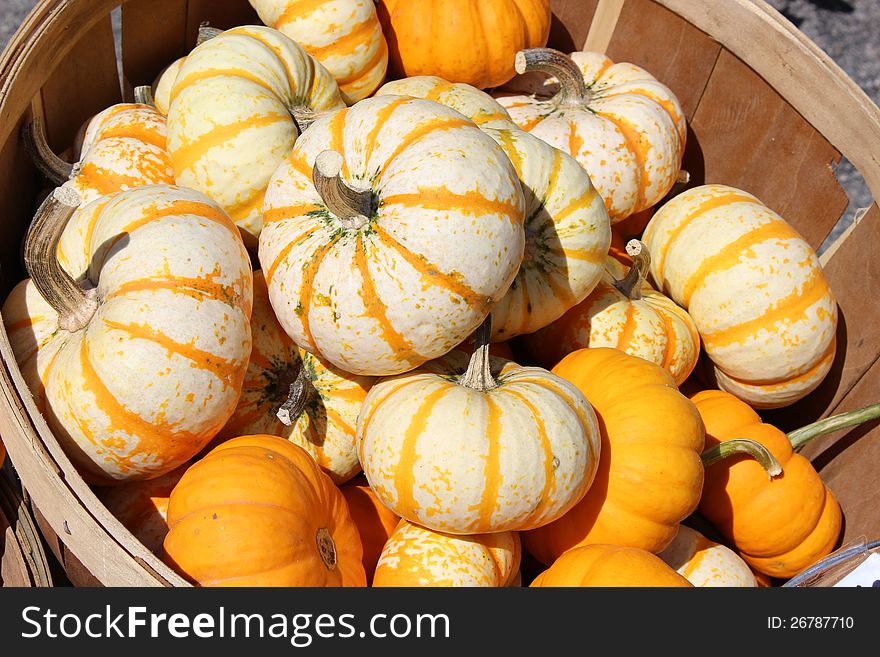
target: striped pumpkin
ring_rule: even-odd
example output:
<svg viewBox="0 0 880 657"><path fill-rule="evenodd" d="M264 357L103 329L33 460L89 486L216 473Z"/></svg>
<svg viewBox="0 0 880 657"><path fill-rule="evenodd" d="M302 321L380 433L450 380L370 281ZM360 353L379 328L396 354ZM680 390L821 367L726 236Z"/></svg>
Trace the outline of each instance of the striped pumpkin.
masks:
<svg viewBox="0 0 880 657"><path fill-rule="evenodd" d="M696 587L757 587L758 583L754 574L746 562L729 547L708 539L698 531L682 524L673 542L658 555L665 563L674 569Z"/></svg>
<svg viewBox="0 0 880 657"><path fill-rule="evenodd" d="M285 34L300 45L329 71L336 80L345 103L350 105L371 95L384 81L388 63L388 48L373 0L248 0L263 22Z"/></svg>
<svg viewBox="0 0 880 657"><path fill-rule="evenodd" d="M376 495L399 516L429 529L452 534L477 534L530 529L555 520L581 499L595 477L599 453L599 429L591 404L569 383L540 368L520 366L488 355L488 327L484 324L471 362L464 352L456 351L411 372L380 380L369 392L358 420L359 457L365 474Z"/></svg>
<svg viewBox="0 0 880 657"><path fill-rule="evenodd" d="M695 323L685 311L645 282L644 276L650 263L640 245L635 264L628 269L613 257L608 256L603 279L587 298L549 326L522 338L532 357L541 366L551 368L570 352L589 347L611 347L658 364L671 374L677 385L683 383L695 368L700 352L700 339Z"/></svg>
<svg viewBox="0 0 880 657"><path fill-rule="evenodd" d="M566 153L519 129L508 119L506 111L487 93L466 84L451 84L437 77L414 77L386 84L377 94L398 93L435 100L460 112L476 123L503 148L516 169L526 200L525 221L526 246L524 258L519 271L507 294L493 309L493 340L504 340L545 327L587 296L595 287L602 276L605 254L610 247L611 234L608 213L586 172Z"/></svg>
<svg viewBox="0 0 880 657"><path fill-rule="evenodd" d="M785 220L752 195L727 185L705 185L688 190L669 201L651 218L643 238L653 256L650 272L659 289L687 310L697 325L706 353L713 363L718 386L757 408L774 408L790 405L816 388L831 368L836 349L837 304L813 249Z"/></svg>
<svg viewBox="0 0 880 657"><path fill-rule="evenodd" d="M295 346L279 324L269 302L268 292L263 274L258 270L254 275L254 302L251 323L253 345L240 399L233 415L211 444L215 445L236 436L252 434L268 434L284 437L307 451L336 484L341 484L360 472L357 450L355 428L358 413L374 378L348 374ZM278 416L279 409L289 401L294 408L288 411L291 420L284 422ZM291 395L291 385L296 383L296 395Z"/></svg>
<svg viewBox="0 0 880 657"><path fill-rule="evenodd" d="M155 108L162 114L167 116L170 103L172 89L181 68L187 57L180 57L163 69L157 77L152 86L153 99Z"/></svg>
<svg viewBox="0 0 880 657"><path fill-rule="evenodd" d="M684 114L674 94L647 71L631 63L615 63L602 53L577 51L569 56L551 49L533 49L517 54L517 72L542 71L559 79L559 92L549 100L530 96L499 96L498 100L520 127L573 156L587 171L606 204L612 223L616 223L659 202L670 191L679 174L686 138L686 124Z"/></svg>
<svg viewBox="0 0 880 657"><path fill-rule="evenodd" d="M519 535L515 532L503 532L473 535L464 537L441 533L401 520L383 548L377 565L373 582L373 587L504 587L512 585L519 573L521 546Z"/></svg>
<svg viewBox="0 0 880 657"><path fill-rule="evenodd" d="M327 70L288 37L273 29L262 26L243 26L228 30L197 45L183 63L172 87L168 112L168 147L176 183L204 192L219 203L241 229L248 246L254 247L262 226L261 208L266 187L272 174L290 151L299 133L293 113L299 111L324 110L345 106L335 81Z"/></svg>
<svg viewBox="0 0 880 657"><path fill-rule="evenodd" d="M361 474L339 487L346 499L351 517L357 527L363 547L363 563L366 574L368 587L372 583L376 567L384 546L397 527L400 518L384 505L371 489L365 477Z"/></svg>
<svg viewBox="0 0 880 657"><path fill-rule="evenodd" d="M521 264L524 250L523 195L513 165L500 147L463 115L432 101L384 95L319 118L306 131L271 180L264 205L266 224L259 242L259 260L267 280L271 303L282 326L298 345L349 372L366 375L389 375L407 371L449 351L473 332L508 289Z"/></svg>
<svg viewBox="0 0 880 657"><path fill-rule="evenodd" d="M32 277L18 284L4 303L2 315L16 359L40 410L70 458L89 482L98 484L159 477L193 457L211 440L232 414L241 391L251 345L252 269L236 227L218 205L199 192L171 186L146 186L99 199L77 213L86 226L78 257L87 266L67 273L54 256L59 233L79 201L70 189L57 188L37 214L26 244L26 261Z"/></svg>

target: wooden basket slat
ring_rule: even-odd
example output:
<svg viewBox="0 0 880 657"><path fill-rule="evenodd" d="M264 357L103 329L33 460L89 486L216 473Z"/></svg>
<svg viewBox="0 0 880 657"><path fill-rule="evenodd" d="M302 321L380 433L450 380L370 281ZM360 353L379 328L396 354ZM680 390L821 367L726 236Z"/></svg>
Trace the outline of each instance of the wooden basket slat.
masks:
<svg viewBox="0 0 880 657"><path fill-rule="evenodd" d="M121 34L122 52L122 63L125 80L129 86L150 85L154 82L157 72L188 52L186 44L187 15L187 0L130 0L122 6Z"/></svg>
<svg viewBox="0 0 880 657"><path fill-rule="evenodd" d="M81 127L90 117L113 104L121 101L121 95L114 38L111 19L108 15L82 34L70 51L48 78L41 91L42 107L50 146L59 153L69 148Z"/></svg>
<svg viewBox="0 0 880 657"><path fill-rule="evenodd" d="M750 68L730 52L722 50L691 124L703 164L703 178L692 183L727 183L754 194L793 225L814 248L818 248L846 209L848 200L831 167L839 161L840 154L770 86ZM693 151L688 159L694 160Z"/></svg>
<svg viewBox="0 0 880 657"><path fill-rule="evenodd" d="M202 22L208 21L212 27L225 30L241 25L262 25L256 12L245 0L188 0L186 33L187 43L187 50L192 49L195 45L198 34L198 28Z"/></svg>
<svg viewBox="0 0 880 657"><path fill-rule="evenodd" d="M678 99L687 118L692 118L702 96L721 50L720 44L668 9L651 0L627 0L623 6L614 32L607 49L608 56L615 61L624 61L639 65L671 89Z"/></svg>
<svg viewBox="0 0 880 657"><path fill-rule="evenodd" d="M599 0L551 0L552 20L548 45L565 52L581 50L586 40Z"/></svg>

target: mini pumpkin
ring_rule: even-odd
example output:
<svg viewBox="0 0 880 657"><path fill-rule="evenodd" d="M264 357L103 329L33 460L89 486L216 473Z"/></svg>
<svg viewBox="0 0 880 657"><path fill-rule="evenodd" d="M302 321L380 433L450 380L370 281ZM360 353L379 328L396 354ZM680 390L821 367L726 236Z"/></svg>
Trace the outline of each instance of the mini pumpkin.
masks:
<svg viewBox="0 0 880 657"><path fill-rule="evenodd" d="M345 586L362 587L366 585L360 538L343 495L305 450L280 437L267 435L240 436L222 443L188 469L172 492L168 507L168 533L163 544L169 564L190 581L200 586Z"/></svg>
<svg viewBox="0 0 880 657"><path fill-rule="evenodd" d="M714 184L695 187L676 196L657 211L646 228L643 239L652 254L651 273L657 287L690 313L699 331L705 352L712 362L718 386L757 408L775 408L790 405L816 388L830 370L836 351L837 303L815 252L789 223L751 194L731 186Z"/></svg>
<svg viewBox="0 0 880 657"><path fill-rule="evenodd" d="M379 558L386 543L397 528L400 518L383 504L371 489L365 477L361 474L342 485L340 489L347 501L351 517L358 529L363 548L363 563L366 575L367 585L371 585Z"/></svg>
<svg viewBox="0 0 880 657"><path fill-rule="evenodd" d="M395 78L423 75L435 75L453 82L466 83L481 89L499 86L515 76L514 57L520 49L545 46L549 35L552 14L549 0L483 0L475 5L472 0L423 0L417 3L406 0L379 0L377 7L389 48L389 68Z"/></svg>
<svg viewBox="0 0 880 657"><path fill-rule="evenodd" d="M337 82L343 99L349 106L371 95L384 81L388 62L388 48L373 0L255 0L248 0L263 22L285 34L300 45L332 74Z"/></svg>
<svg viewBox="0 0 880 657"><path fill-rule="evenodd" d="M291 341L278 322L271 307L264 277L260 270L254 273L254 299L251 327L253 344L240 398L233 415L212 442L212 446L235 436L262 433L284 437L306 450L337 485L360 473L355 427L359 411L374 378L352 375L299 348Z"/></svg>
<svg viewBox="0 0 880 657"><path fill-rule="evenodd" d="M515 56L517 73L536 71L554 76L559 84L559 92L551 98L499 94L498 99L520 127L574 157L588 173L607 206L613 224L658 203L668 193L678 178L686 140L686 122L681 106L672 91L641 67L625 62L615 63L603 54L595 52L575 52L569 56L547 47L523 50Z"/></svg>
<svg viewBox="0 0 880 657"><path fill-rule="evenodd" d="M643 243L634 240L629 246L633 263L628 270L610 255L606 260L606 269L602 280L584 301L572 308L559 319L542 329L521 337L531 356L542 366L551 367L569 353L581 348L611 347L658 364L671 374L678 385L686 380L695 368L700 354L700 339L695 323L685 311L645 282L650 258Z"/></svg>
<svg viewBox="0 0 880 657"><path fill-rule="evenodd" d="M523 534L524 548L547 566L568 549L591 544L609 544L638 548L656 553L665 549L674 538L681 522L697 509L703 486L704 469L701 458L704 442L704 426L695 405L679 392L672 376L657 364L613 348L597 347L571 352L552 369L553 373L576 386L592 404L600 423L601 435L601 454L596 477L583 499L557 520Z"/></svg>
<svg viewBox="0 0 880 657"><path fill-rule="evenodd" d="M758 582L748 564L730 548L715 541L711 541L698 531L685 525L681 525L675 538L658 556L668 565L674 569L696 587L758 587Z"/></svg>
<svg viewBox="0 0 880 657"><path fill-rule="evenodd" d="M327 70L287 36L271 28L262 26L241 26L226 31L197 45L182 64L172 87L168 112L168 148L176 182L204 193L219 203L241 229L248 246L254 248L262 226L261 208L267 184L274 171L290 151L300 131L294 118L296 112L325 110L344 106L336 82Z"/></svg>
<svg viewBox="0 0 880 657"><path fill-rule="evenodd" d="M592 544L577 547L565 552L531 582L530 587L538 588L557 587L694 587L690 582L653 553L638 548L599 544Z"/></svg>
<svg viewBox="0 0 880 657"><path fill-rule="evenodd" d="M461 536L441 533L401 520L381 551L373 582L373 587L510 587L518 577L521 555L520 537L516 532L506 532Z"/></svg>
<svg viewBox="0 0 880 657"><path fill-rule="evenodd" d="M271 304L283 328L299 346L356 375L389 375L406 371L444 354L469 336L508 290L522 262L525 243L523 225L524 197L513 166L499 145L462 114L433 101L382 95L318 118L302 136L270 182L264 206L266 224L259 242L259 260L267 281Z"/></svg>
<svg viewBox="0 0 880 657"><path fill-rule="evenodd" d="M55 255L60 234L80 200L70 188L57 187L40 208L26 238L25 261L30 277L15 287L3 305L2 317L17 361L40 410L68 455L90 484L159 477L191 459L215 436L231 415L240 394L251 346L250 323L253 277L249 259L235 226L219 206L201 193L173 186L156 185L132 189L95 201L77 212L74 222L84 227L75 271L65 270Z"/></svg>
<svg viewBox="0 0 880 657"><path fill-rule="evenodd" d="M358 439L361 464L371 487L383 503L404 519L436 531L454 534L481 534L534 528L557 519L581 499L593 481L599 457L599 429L591 405L573 385L541 368L520 366L488 355L488 339L491 329L489 320L480 329L472 357L459 350L410 372L380 380L371 388L358 419Z"/></svg>

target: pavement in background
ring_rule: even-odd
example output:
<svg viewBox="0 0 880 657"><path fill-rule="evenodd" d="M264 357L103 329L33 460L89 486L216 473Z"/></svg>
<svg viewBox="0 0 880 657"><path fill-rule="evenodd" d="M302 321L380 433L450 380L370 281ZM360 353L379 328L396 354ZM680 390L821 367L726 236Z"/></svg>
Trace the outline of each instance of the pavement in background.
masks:
<svg viewBox="0 0 880 657"><path fill-rule="evenodd" d="M828 54L862 87L875 103L880 104L880 0L768 0L770 4L782 13ZM857 209L871 204L871 196L860 175L845 159L838 168L837 175L849 195L850 205L842 220L830 237L831 240L851 221ZM0 0L0 48L4 47L32 7L36 5L35 0Z"/></svg>

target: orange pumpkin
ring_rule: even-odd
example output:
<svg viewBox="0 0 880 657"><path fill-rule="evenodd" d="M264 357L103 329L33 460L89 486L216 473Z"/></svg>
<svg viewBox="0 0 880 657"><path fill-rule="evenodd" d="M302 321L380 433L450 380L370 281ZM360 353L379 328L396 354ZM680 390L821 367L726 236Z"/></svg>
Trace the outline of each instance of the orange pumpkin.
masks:
<svg viewBox="0 0 880 657"><path fill-rule="evenodd" d="M466 83L482 89L498 86L507 82L515 76L515 55L520 49L544 46L549 36L551 13L549 0L424 0L417 2L393 0L379 0L377 8L389 49L389 68L395 77L408 77L420 75L436 75L452 82Z"/></svg>
<svg viewBox="0 0 880 657"><path fill-rule="evenodd" d="M752 568L773 577L786 578L792 577L833 550L839 537L842 519L840 506L808 459L794 452L787 435L774 426L762 422L761 417L746 403L723 390L704 390L691 397L705 424L707 449L731 439L751 439L765 446L781 465L784 475L770 479L759 463L747 457L738 456L707 467L704 488L699 510L719 531L733 543Z"/></svg>
<svg viewBox="0 0 880 657"><path fill-rule="evenodd" d="M358 529L363 547L363 560L368 586L372 583L377 563L383 548L401 519L380 501L362 474L340 486L340 489L348 502L350 514Z"/></svg>
<svg viewBox="0 0 880 657"><path fill-rule="evenodd" d="M694 587L689 581L661 560L658 556L642 549L601 544L594 544L575 548L562 555L547 569L538 575L529 586L539 588L556 587Z"/></svg>
<svg viewBox="0 0 880 657"><path fill-rule="evenodd" d="M187 470L171 494L168 509L169 532L164 541L167 562L182 575L199 586L366 586L366 578L362 558L362 544L344 496L306 451L281 437L266 435L240 436L221 444Z"/></svg>
<svg viewBox="0 0 880 657"><path fill-rule="evenodd" d="M552 373L574 384L590 401L599 419L601 438L599 466L595 479L583 499L558 520L523 534L524 548L543 564L550 564L568 549L587 544L609 544L638 548L655 553L664 549L675 537L680 523L697 508L703 484L703 467L700 457L704 441L703 423L693 403L680 394L672 377L658 365L615 349L601 348L579 349L565 357L553 368Z"/></svg>

